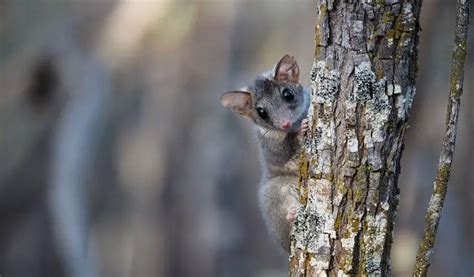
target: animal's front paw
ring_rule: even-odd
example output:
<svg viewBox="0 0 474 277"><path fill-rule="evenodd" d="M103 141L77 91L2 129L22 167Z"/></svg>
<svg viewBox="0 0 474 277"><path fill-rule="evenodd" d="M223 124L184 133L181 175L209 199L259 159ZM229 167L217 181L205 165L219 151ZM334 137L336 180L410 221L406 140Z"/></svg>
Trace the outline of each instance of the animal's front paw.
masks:
<svg viewBox="0 0 474 277"><path fill-rule="evenodd" d="M298 133L300 136L304 136L307 132L309 129L309 120L306 118L302 120L300 128L298 132Z"/></svg>
<svg viewBox="0 0 474 277"><path fill-rule="evenodd" d="M286 217L288 221L293 222L296 218L297 211L297 207L291 207L288 211L288 212Z"/></svg>

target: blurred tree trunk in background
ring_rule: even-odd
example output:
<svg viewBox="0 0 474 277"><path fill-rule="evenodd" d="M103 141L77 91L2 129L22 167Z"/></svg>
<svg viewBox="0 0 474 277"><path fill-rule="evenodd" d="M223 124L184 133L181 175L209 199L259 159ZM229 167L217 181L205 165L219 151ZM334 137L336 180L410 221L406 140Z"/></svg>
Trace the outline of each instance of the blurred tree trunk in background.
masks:
<svg viewBox="0 0 474 277"><path fill-rule="evenodd" d="M317 11L315 60L311 74L312 96L313 104L309 112L311 128L303 151L300 190L304 209L300 209L294 228L290 266L290 276L349 275L390 275L389 259L394 220L398 204L398 176L400 172L400 161L408 117L415 91L415 81L417 70L417 49L421 1L393 1L388 4L384 1L375 1L368 3L361 1L346 2L317 0Z"/></svg>

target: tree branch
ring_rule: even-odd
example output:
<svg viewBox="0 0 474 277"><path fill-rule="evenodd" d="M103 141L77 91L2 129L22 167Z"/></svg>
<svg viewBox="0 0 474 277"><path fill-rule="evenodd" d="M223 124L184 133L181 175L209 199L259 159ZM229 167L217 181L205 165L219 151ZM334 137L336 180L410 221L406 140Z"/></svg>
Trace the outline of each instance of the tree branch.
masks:
<svg viewBox="0 0 474 277"><path fill-rule="evenodd" d="M469 4L467 0L457 0L457 7L456 26L450 78L450 88L447 112L446 125L446 129L441 150L438 168L434 183L434 189L430 199L425 217L425 227L423 237L420 243L413 276L425 276L429 266L438 227L449 181L455 146L458 120L460 107L460 100L463 90L463 80L465 59L467 52L467 39L469 20Z"/></svg>

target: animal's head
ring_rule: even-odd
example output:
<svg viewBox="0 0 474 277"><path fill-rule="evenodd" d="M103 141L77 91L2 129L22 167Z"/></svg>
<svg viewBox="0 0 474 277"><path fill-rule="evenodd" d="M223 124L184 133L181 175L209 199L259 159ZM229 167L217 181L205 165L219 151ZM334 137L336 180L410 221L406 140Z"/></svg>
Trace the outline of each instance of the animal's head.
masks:
<svg viewBox="0 0 474 277"><path fill-rule="evenodd" d="M303 86L299 83L299 68L295 58L286 54L275 66L272 71L265 73L260 76L246 90L226 92L221 98L221 102L223 106L229 108L236 113L252 120L261 127L268 129L278 129L285 132L295 132L298 130L301 120L305 118L309 103L309 97L307 92Z"/></svg>

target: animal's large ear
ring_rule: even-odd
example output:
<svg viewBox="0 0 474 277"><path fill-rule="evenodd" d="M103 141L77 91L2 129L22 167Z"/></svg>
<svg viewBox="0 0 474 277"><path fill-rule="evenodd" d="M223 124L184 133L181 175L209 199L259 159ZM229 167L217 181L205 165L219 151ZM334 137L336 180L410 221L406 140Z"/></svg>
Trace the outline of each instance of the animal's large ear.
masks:
<svg viewBox="0 0 474 277"><path fill-rule="evenodd" d="M275 72L274 79L280 81L299 82L299 67L294 57L287 55L285 55L277 64L275 68Z"/></svg>
<svg viewBox="0 0 474 277"><path fill-rule="evenodd" d="M230 109L235 112L243 116L249 117L251 108L252 97L250 93L245 91L231 91L227 92L221 96L220 101L223 106Z"/></svg>

